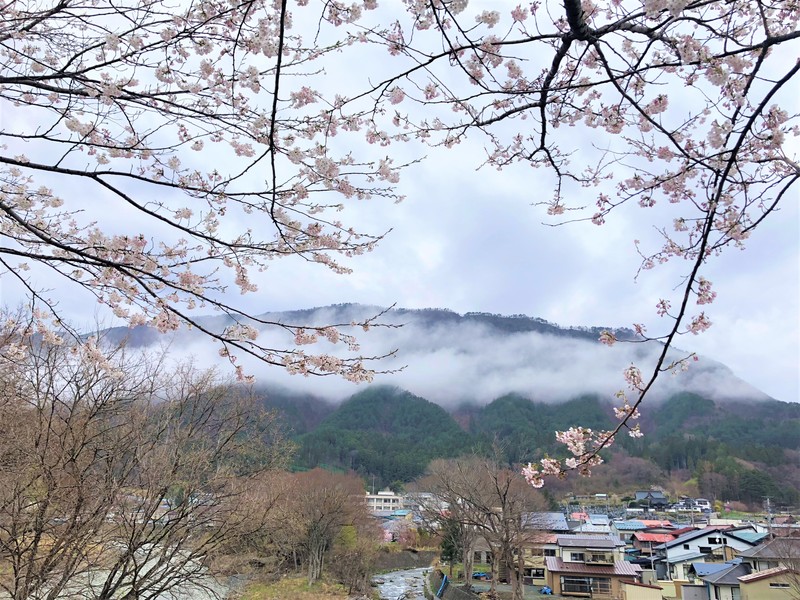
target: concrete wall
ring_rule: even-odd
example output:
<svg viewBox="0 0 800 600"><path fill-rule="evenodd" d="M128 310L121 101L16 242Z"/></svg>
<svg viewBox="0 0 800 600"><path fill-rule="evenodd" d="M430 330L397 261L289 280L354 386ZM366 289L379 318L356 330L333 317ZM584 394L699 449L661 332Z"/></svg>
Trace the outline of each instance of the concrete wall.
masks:
<svg viewBox="0 0 800 600"><path fill-rule="evenodd" d="M621 587L623 596L622 597L626 600L662 600L662 590L656 587L645 587L641 585L630 584L625 582L623 582Z"/></svg>
<svg viewBox="0 0 800 600"><path fill-rule="evenodd" d="M682 590L683 600L709 600L708 592L705 585L699 585L694 584L690 585L683 585Z"/></svg>
<svg viewBox="0 0 800 600"><path fill-rule="evenodd" d="M454 582L450 582L446 587L441 597L441 600L478 600L478 595L461 588ZM425 595L430 600L437 598L436 594L441 587L443 574L438 569L433 569L428 580L428 586Z"/></svg>

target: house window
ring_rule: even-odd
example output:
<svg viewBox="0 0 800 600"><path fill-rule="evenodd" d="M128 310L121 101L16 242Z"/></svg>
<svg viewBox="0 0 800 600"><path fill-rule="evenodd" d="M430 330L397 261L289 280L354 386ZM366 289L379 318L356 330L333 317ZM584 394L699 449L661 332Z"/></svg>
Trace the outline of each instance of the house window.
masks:
<svg viewBox="0 0 800 600"><path fill-rule="evenodd" d="M689 544L683 544L683 548L687 550L691 548L690 547Z"/></svg>
<svg viewBox="0 0 800 600"><path fill-rule="evenodd" d="M475 551L473 555L473 561L477 563L481 563L483 557L482 556L482 552L479 551Z"/></svg>
<svg viewBox="0 0 800 600"><path fill-rule="evenodd" d="M699 546L698 551L701 553L711 553L712 551L711 547L707 546Z"/></svg>
<svg viewBox="0 0 800 600"><path fill-rule="evenodd" d="M722 542L720 538L716 537L709 537L708 539L708 543L711 544L722 544Z"/></svg>
<svg viewBox="0 0 800 600"><path fill-rule="evenodd" d="M574 593L590 595L597 594L602 594L609 595L611 592L611 578L605 578L577 577L561 576L561 583L562 593Z"/></svg>
<svg viewBox="0 0 800 600"><path fill-rule="evenodd" d="M588 558L587 562L598 563L613 563L613 558L611 554L603 553L591 553Z"/></svg>
<svg viewBox="0 0 800 600"><path fill-rule="evenodd" d="M773 589L788 589L791 585L787 583L773 582L775 583L769 583L769 587Z"/></svg>
<svg viewBox="0 0 800 600"><path fill-rule="evenodd" d="M555 557L556 555L556 551L555 549L551 549L545 548L543 551L545 556Z"/></svg>
<svg viewBox="0 0 800 600"><path fill-rule="evenodd" d="M576 552L571 552L570 555L570 560L573 562L585 562L585 557L584 553Z"/></svg>
<svg viewBox="0 0 800 600"><path fill-rule="evenodd" d="M532 578L539 579L543 579L545 575L544 574L544 568L530 568L532 569L528 569L529 573L529 576Z"/></svg>

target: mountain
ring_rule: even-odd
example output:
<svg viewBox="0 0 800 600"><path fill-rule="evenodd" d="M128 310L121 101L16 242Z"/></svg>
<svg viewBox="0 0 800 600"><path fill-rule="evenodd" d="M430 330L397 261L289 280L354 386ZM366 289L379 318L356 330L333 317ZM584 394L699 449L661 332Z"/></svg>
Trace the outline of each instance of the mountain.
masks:
<svg viewBox="0 0 800 600"><path fill-rule="evenodd" d="M430 460L475 453L487 455L499 452L510 467L547 456L565 456L563 447L555 441L554 431L580 425L603 430L614 425L610 403L597 396L581 396L560 404L534 402L518 394L505 395L486 405L461 405L450 414L441 407L393 386L372 386L348 398L311 429L293 433L298 446L296 465L299 469L320 466L342 470L353 470L381 486L409 482L423 475ZM613 452L604 453L608 463L597 469L593 480L573 480L566 489L574 490L577 484L587 489L623 492L660 484L678 477L689 481L701 495L756 504L768 495L779 504L800 503L800 405L770 400L757 403L721 404L686 392L670 398L654 409L644 425L645 437L637 440L621 435ZM262 390L263 406L281 408L282 398L276 406L269 391Z"/></svg>
<svg viewBox="0 0 800 600"><path fill-rule="evenodd" d="M462 404L486 404L504 395L516 393L540 402L560 402L586 395L609 397L626 385L621 374L633 362L646 371L662 346L654 342L629 344L619 343L610 348L598 343L599 332L608 328L622 340L635 340L633 331L608 327L562 327L544 320L520 315L505 316L483 313L460 314L442 309L390 309L353 304L343 304L312 309L264 314L262 318L280 323L305 324L350 323L381 314L380 322L394 327L381 327L379 323L366 332L357 327L352 328L364 356L381 356L396 350L394 355L373 365L376 369L393 372L376 375L376 383L398 387L450 410ZM649 395L654 399L665 399L682 392L691 392L716 401L744 400L751 401L769 399L766 395L735 376L728 368L707 357L701 357L684 374L661 376ZM240 362L263 383L335 402L351 396L359 390L353 384L333 378L313 378L292 377L277 369L240 357ZM214 364L220 360L212 343L197 331L181 329L172 338L171 352L191 355L201 363ZM108 331L109 338L116 341L128 335L130 345L152 345L157 340L166 340L147 328L126 329L119 328ZM274 347L290 347L292 341L284 331L266 330L261 334ZM220 331L233 322L227 317L204 317L199 320L210 330ZM323 342L307 350L336 353L343 349ZM684 356L679 350L672 350L671 358Z"/></svg>
<svg viewBox="0 0 800 600"><path fill-rule="evenodd" d="M298 437L299 448L297 462L299 466L310 468L321 465L344 469L353 469L367 476L376 475L385 483L396 481L408 482L422 474L430 461L436 458L457 456L468 449L463 432L449 415L439 406L402 390L384 386L374 386L356 394L344 402L315 429Z"/></svg>
<svg viewBox="0 0 800 600"><path fill-rule="evenodd" d="M247 370L255 374L261 387L262 404L280 411L298 446L296 468L320 466L355 471L381 485L410 481L421 475L432 459L499 450L510 466L549 456L563 456L564 449L555 443L554 432L578 425L604 429L614 425L610 399L624 384L621 372L633 362L646 370L661 347L656 343L617 344L609 349L596 341L604 327L562 327L537 318L476 313L461 314L439 309L413 310L391 309L380 318L393 327L353 328L364 356L383 355L396 349L396 354L375 366L393 373L377 374L374 386L364 388L330 377L292 377L275 368L241 360ZM677 481L711 497L756 502L766 495L785 503L800 502L800 405L775 401L737 377L727 367L703 356L684 373L659 377L643 409L642 426L646 434L640 441L622 435L591 482L553 483L611 491ZM381 308L349 304L263 315L274 322L297 324L351 323L384 312ZM184 329L171 338L171 353L190 355L203 365L220 361L211 342L200 334ZM109 330L109 339L129 338L129 344L147 347L166 340L147 328ZM203 326L219 331L231 323L228 317L204 317ZM292 344L284 332L263 331L275 348ZM620 329L614 331L619 339L635 339L632 331ZM336 352L337 348L323 342L317 351ZM673 358L683 354L674 348Z"/></svg>

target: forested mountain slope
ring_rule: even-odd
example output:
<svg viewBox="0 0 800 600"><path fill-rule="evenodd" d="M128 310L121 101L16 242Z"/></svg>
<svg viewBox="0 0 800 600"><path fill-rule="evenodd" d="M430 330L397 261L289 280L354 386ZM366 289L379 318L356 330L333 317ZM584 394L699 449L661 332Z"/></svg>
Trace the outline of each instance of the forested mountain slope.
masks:
<svg viewBox="0 0 800 600"><path fill-rule="evenodd" d="M613 422L611 405L597 396L584 396L559 404L535 402L515 393L501 397L484 406L462 405L449 413L437 405L395 387L373 386L353 395L312 428L293 431L298 447L296 467L308 468L320 465L335 469L354 470L370 481L374 476L378 486L410 481L422 475L431 459L453 457L467 453L487 454L499 450L510 466L563 452L553 433L577 424L597 428L609 428ZM718 498L757 504L766 495L788 505L800 500L800 405L776 401L742 402L719 404L691 393L678 394L651 409L644 422L645 437L637 440L622 435L615 450L606 454L608 464L598 470L597 486L639 487L665 483L674 475L693 480L699 492ZM272 402L270 392L264 392L263 405L284 410L287 398L281 396L279 405ZM305 398L305 411L315 412L312 399ZM320 413L332 407L324 403Z"/></svg>

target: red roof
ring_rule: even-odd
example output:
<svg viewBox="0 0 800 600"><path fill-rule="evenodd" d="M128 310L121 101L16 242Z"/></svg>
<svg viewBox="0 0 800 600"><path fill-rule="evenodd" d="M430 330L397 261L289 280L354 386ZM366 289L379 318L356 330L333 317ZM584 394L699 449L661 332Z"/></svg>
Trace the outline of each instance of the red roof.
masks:
<svg viewBox="0 0 800 600"><path fill-rule="evenodd" d="M573 512L570 516L571 520L587 522L590 520L588 514L584 512Z"/></svg>
<svg viewBox="0 0 800 600"><path fill-rule="evenodd" d="M646 528L655 527L672 527L672 522L665 520L648 520L636 519L640 522L644 524Z"/></svg>
<svg viewBox="0 0 800 600"><path fill-rule="evenodd" d="M591 575L619 576L636 577L640 575L642 569L639 565L624 561L615 562L613 566L608 566L588 565L578 562L566 562L558 557L545 557L547 570L554 573L565 573Z"/></svg>
<svg viewBox="0 0 800 600"><path fill-rule="evenodd" d="M640 541L645 542L654 542L663 543L671 541L676 537L671 534L665 533L654 533L640 532L634 532L634 538Z"/></svg>

